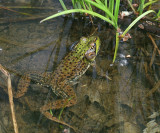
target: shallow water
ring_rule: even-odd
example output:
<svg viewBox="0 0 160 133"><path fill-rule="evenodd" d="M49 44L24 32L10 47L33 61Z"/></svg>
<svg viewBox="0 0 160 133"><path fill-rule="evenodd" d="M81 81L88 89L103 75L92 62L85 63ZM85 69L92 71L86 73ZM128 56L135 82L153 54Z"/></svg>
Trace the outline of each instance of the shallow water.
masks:
<svg viewBox="0 0 160 133"><path fill-rule="evenodd" d="M100 27L95 34L100 37L102 45L96 60L96 67L100 70L102 74L106 74L110 78L104 78L92 67L80 78L74 88L78 98L78 102L75 106L65 109L62 115L63 119L69 124L77 128L80 133L91 133L129 133L141 133L147 127L147 123L155 118L157 124L159 124L159 115L151 119L149 117L155 112L160 112L160 86L159 84L155 92L149 93L160 81L160 56L157 55L151 67L150 68L150 63L153 51L153 45L151 41L144 32L138 31L136 27L131 30L132 39L120 43L116 61L113 65L112 61L114 50L115 41L114 34L114 30L105 25L102 21L96 19L94 27ZM50 21L40 24L39 20L0 24L0 63L10 72L12 79L12 83L14 90L16 87L20 76L29 71L33 71L44 72L48 71L53 72L56 67L69 50L71 45L83 36L88 36L96 30L88 20L59 17ZM49 120L40 113L39 109L46 101L50 89L37 85L31 84L26 94L22 97L18 99L14 99L17 123L19 128L19 132L26 133L32 132L37 133L54 133L66 131L74 132L72 129ZM14 132L13 128L8 99L8 97L4 90L6 85L5 79L1 73L0 88L0 133L7 133ZM160 48L160 39L154 36L158 47ZM56 96L51 93L49 100L56 100ZM60 110L52 112L58 115Z"/></svg>

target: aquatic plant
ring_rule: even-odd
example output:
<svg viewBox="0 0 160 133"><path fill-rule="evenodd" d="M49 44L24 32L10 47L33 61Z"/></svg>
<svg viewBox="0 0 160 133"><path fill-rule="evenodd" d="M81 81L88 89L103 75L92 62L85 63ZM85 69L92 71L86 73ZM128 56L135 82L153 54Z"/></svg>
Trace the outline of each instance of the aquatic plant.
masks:
<svg viewBox="0 0 160 133"><path fill-rule="evenodd" d="M92 7L90 3L87 3L83 0L72 0L72 4L74 9L86 9L92 11Z"/></svg>
<svg viewBox="0 0 160 133"><path fill-rule="evenodd" d="M61 5L64 10L68 10L67 9L63 1L64 0L59 0L59 1Z"/></svg>
<svg viewBox="0 0 160 133"><path fill-rule="evenodd" d="M66 8L64 9L65 11L60 12L50 16L40 21L40 23L62 15L79 12L80 13L86 13L91 15L95 17L97 17L109 23L115 28L116 32L116 44L115 51L114 55L113 62L115 61L119 44L119 38L121 38L125 37L126 33L142 18L148 14L156 11L150 10L149 10L145 12L138 17L128 26L124 32L120 35L119 34L118 30L120 29L118 25L118 17L120 4L120 0L115 0L117 1L111 0L94 0L96 1L88 0L80 0L82 1L76 0L72 0L73 7L77 9L74 9L66 10ZM105 15L102 15L98 13L97 12L92 10L91 5L99 9L105 13ZM64 7L64 2L61 1L63 9ZM142 3L143 5L143 2Z"/></svg>
<svg viewBox="0 0 160 133"><path fill-rule="evenodd" d="M57 17L61 15L65 15L66 14L78 12L83 13L87 13L93 16L101 18L101 19L106 21L115 27L115 29L118 29L118 16L119 10L120 0L117 0L115 4L114 3L113 1L115 0L110 0L112 1L108 2L112 4L109 4L109 7L107 7L107 0L105 0L105 2L104 3L99 0L94 1L90 0L81 0L83 1L82 3L78 2L77 4L77 2L73 2L74 6L75 7L76 7L81 4L82 5L81 8L72 9L60 12L56 14L50 16L40 21L41 22ZM92 12L92 8L88 8L91 7L90 5L97 7L99 9L105 12L106 16L100 14L93 11ZM113 8L114 6L115 5L115 9ZM86 9L86 5L87 7ZM84 2L86 3L83 3ZM90 6L88 6L87 5L88 5Z"/></svg>
<svg viewBox="0 0 160 133"><path fill-rule="evenodd" d="M127 0L129 5L132 9L134 13L141 15L146 7L147 7L149 8L147 9L150 10L153 3L158 2L158 0L149 0L147 3L146 0L140 0L140 1L137 11L135 11L134 7L132 5L132 0ZM148 7L148 6L149 6L150 7Z"/></svg>
<svg viewBox="0 0 160 133"><path fill-rule="evenodd" d="M160 9L156 15L155 19L160 22Z"/></svg>

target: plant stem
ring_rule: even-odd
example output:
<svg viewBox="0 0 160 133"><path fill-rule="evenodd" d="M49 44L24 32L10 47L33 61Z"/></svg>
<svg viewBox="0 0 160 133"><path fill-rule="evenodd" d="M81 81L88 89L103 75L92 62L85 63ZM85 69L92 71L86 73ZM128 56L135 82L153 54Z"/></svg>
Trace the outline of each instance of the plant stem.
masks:
<svg viewBox="0 0 160 133"><path fill-rule="evenodd" d="M67 9L63 1L64 0L59 0L59 2L60 2L62 7L63 7L64 10L68 10Z"/></svg>
<svg viewBox="0 0 160 133"><path fill-rule="evenodd" d="M119 34L120 33L116 32L116 43L114 55L113 62L113 64L116 58L117 53L119 44Z"/></svg>
<svg viewBox="0 0 160 133"><path fill-rule="evenodd" d="M136 14L136 11L132 5L133 4L129 1L131 0L127 0L128 3L132 10L133 10L134 14Z"/></svg>
<svg viewBox="0 0 160 133"><path fill-rule="evenodd" d="M124 32L123 31L122 37L136 24L139 20L148 14L154 12L155 14L155 11L154 10L150 10L148 11L147 11L142 14L133 21L127 28Z"/></svg>

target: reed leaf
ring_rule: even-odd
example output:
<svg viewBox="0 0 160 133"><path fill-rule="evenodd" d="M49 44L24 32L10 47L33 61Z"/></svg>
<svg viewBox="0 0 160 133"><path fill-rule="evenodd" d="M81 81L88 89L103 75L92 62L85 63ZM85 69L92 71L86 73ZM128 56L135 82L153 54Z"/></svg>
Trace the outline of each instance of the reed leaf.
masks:
<svg viewBox="0 0 160 133"><path fill-rule="evenodd" d="M105 5L99 0L95 0L97 3L103 6Z"/></svg>
<svg viewBox="0 0 160 133"><path fill-rule="evenodd" d="M146 3L143 5L143 9L150 5L151 5L159 0L153 0L155 1L150 1Z"/></svg>
<svg viewBox="0 0 160 133"><path fill-rule="evenodd" d="M84 0L82 0L81 3L81 4L84 10L85 9L86 11L86 6L84 2Z"/></svg>
<svg viewBox="0 0 160 133"><path fill-rule="evenodd" d="M114 0L110 0L109 5L109 10L113 15L114 4Z"/></svg>
<svg viewBox="0 0 160 133"><path fill-rule="evenodd" d="M118 24L118 16L119 10L120 0L116 0L115 10L114 13L115 20Z"/></svg>
<svg viewBox="0 0 160 133"><path fill-rule="evenodd" d="M107 8L108 5L107 0L105 0L105 5Z"/></svg>
<svg viewBox="0 0 160 133"><path fill-rule="evenodd" d="M100 9L106 13L114 22L115 23L116 23L115 19L113 15L109 10L107 7L106 8L104 4L102 7L102 5L95 2L91 0L84 0L86 1L92 5Z"/></svg>
<svg viewBox="0 0 160 133"><path fill-rule="evenodd" d="M141 0L140 3L138 10L140 15L142 14L143 10L143 8L145 0Z"/></svg>
<svg viewBox="0 0 160 133"><path fill-rule="evenodd" d="M64 0L59 0L60 3L64 10L68 10L67 9L63 1Z"/></svg>
<svg viewBox="0 0 160 133"><path fill-rule="evenodd" d="M124 32L123 31L122 37L136 24L139 20L148 14L154 12L152 13L157 13L153 10L148 10L150 11L147 11L142 14L133 21L127 28Z"/></svg>
<svg viewBox="0 0 160 133"><path fill-rule="evenodd" d="M87 13L94 16L101 18L101 19L106 21L114 26L116 29L115 25L116 27L116 24L114 22L107 18L95 12L87 10L81 9L70 9L72 10L63 11L56 14L50 16L40 21L40 23L45 22L43 21L49 20L56 17L67 14L78 12L83 13Z"/></svg>

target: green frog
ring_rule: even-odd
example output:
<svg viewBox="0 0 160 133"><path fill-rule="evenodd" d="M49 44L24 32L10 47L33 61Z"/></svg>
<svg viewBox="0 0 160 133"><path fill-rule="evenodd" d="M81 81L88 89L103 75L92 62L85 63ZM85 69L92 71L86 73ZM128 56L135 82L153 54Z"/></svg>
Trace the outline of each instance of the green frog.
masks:
<svg viewBox="0 0 160 133"><path fill-rule="evenodd" d="M49 119L68 126L72 128L74 128L73 127L61 120L60 120L56 117L50 114L48 110L53 109L58 109L75 105L77 101L76 95L72 87L72 81L76 80L84 74L89 67L94 61L100 48L100 41L99 37L95 36L92 36L87 38L83 36L80 40L64 58L53 73L42 73L37 76L37 74L35 73L30 73L23 75L18 84L18 90L16 94L15 93L15 97L20 97L24 95L30 83L31 79L33 79L36 83L40 83L44 86L50 87L52 90L56 95L61 97L63 99L59 99L53 102L50 102L41 107L40 110L45 116Z"/></svg>

